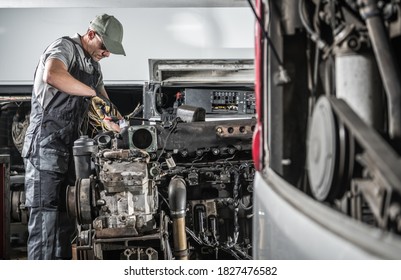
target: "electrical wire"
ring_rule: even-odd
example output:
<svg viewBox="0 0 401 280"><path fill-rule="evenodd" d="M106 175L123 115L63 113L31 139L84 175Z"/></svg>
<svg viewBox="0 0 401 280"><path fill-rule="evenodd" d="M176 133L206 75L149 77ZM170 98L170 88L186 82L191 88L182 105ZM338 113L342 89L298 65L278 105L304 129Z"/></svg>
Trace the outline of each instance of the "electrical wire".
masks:
<svg viewBox="0 0 401 280"><path fill-rule="evenodd" d="M273 53L273 55L276 59L278 63L278 72L276 76L275 77L275 84L278 85L282 85L287 84L291 82L291 79L286 70L284 67L283 63L279 56L277 51L272 42L272 41L264 27L261 19L257 14L255 9L251 2L251 0L247 0L253 12L256 19L260 26L264 36L269 46Z"/></svg>
<svg viewBox="0 0 401 280"><path fill-rule="evenodd" d="M273 44L271 39L268 34L263 25L263 23L261 19L257 14L255 9L251 1L252 0L247 0L254 14L254 15L258 22L262 31L263 31L264 36L266 39L273 53L273 54L277 61L279 65L283 67L283 63L279 56L277 51Z"/></svg>
<svg viewBox="0 0 401 280"><path fill-rule="evenodd" d="M173 123L171 127L169 128L169 132L166 138L165 142L161 151L156 161L158 162L159 161L161 156L164 152L168 142L169 138L171 134L175 129L177 126L177 125L179 118L177 117L171 122Z"/></svg>
<svg viewBox="0 0 401 280"><path fill-rule="evenodd" d="M103 131L113 131L112 127L109 126L104 120L106 116L118 116L118 111L114 105L110 107L106 106L105 102L101 98L93 97L90 101L89 108L87 113L87 117L86 124L90 133L92 137Z"/></svg>
<svg viewBox="0 0 401 280"><path fill-rule="evenodd" d="M22 122L18 121L18 117L16 115L12 123L12 127L11 131L13 142L19 152L21 153L23 148L24 140L27 129L29 125L29 114L27 114Z"/></svg>

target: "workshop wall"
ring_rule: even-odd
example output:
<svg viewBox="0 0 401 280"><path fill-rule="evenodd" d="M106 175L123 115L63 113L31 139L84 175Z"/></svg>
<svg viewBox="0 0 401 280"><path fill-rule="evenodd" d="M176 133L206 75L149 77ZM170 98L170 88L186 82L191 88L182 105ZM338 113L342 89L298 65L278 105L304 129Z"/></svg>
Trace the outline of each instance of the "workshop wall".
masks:
<svg viewBox="0 0 401 280"><path fill-rule="evenodd" d="M116 16L122 23L124 27L124 36L123 43L127 56L112 55L101 62L106 84L126 84L139 83L149 79L148 58L162 59L229 58L248 59L254 57L253 42L254 19L251 8L243 8L123 8L105 9L95 8L8 8L0 9L0 84L31 84L36 65L40 55L50 42L59 37L76 33L84 34L91 20L98 14L107 13Z"/></svg>

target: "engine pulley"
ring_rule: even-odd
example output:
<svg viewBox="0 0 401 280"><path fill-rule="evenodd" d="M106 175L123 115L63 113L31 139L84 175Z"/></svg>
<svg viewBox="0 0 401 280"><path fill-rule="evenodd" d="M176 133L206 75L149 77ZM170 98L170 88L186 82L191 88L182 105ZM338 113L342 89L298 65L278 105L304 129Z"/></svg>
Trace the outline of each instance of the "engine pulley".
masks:
<svg viewBox="0 0 401 280"><path fill-rule="evenodd" d="M308 176L312 193L315 198L320 201L332 201L333 199L340 198L344 193L353 169L353 162L354 144L350 137L348 132L342 123L339 123L332 110L330 102L325 96L321 96L318 100L315 106L309 128L307 141L308 145L307 150L307 158Z"/></svg>
<svg viewBox="0 0 401 280"><path fill-rule="evenodd" d="M93 180L89 178L84 179L80 179L76 180L75 186L67 186L67 213L69 217L76 217L79 224L91 224L95 216L92 209L94 197L92 189L93 189Z"/></svg>

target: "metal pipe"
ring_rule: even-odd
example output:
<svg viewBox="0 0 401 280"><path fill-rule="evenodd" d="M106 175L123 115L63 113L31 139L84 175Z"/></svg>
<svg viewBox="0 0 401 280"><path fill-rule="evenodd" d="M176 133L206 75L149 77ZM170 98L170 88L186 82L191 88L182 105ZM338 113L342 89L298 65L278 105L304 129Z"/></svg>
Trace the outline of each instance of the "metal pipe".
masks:
<svg viewBox="0 0 401 280"><path fill-rule="evenodd" d="M185 217L186 215L186 184L183 178L178 176L176 176L171 179L168 189L168 194L173 225L174 252L177 259L182 260L188 260L188 253L186 233Z"/></svg>
<svg viewBox="0 0 401 280"><path fill-rule="evenodd" d="M107 150L103 152L103 157L109 159L128 159L130 155L130 151L125 149L120 149L118 150Z"/></svg>
<svg viewBox="0 0 401 280"><path fill-rule="evenodd" d="M377 1L373 0L361 0L360 7L360 13L366 23L377 61L384 87L387 95L389 135L391 139L397 139L401 138L401 84L398 66L396 63L387 33L387 31L381 18L379 10L377 6Z"/></svg>

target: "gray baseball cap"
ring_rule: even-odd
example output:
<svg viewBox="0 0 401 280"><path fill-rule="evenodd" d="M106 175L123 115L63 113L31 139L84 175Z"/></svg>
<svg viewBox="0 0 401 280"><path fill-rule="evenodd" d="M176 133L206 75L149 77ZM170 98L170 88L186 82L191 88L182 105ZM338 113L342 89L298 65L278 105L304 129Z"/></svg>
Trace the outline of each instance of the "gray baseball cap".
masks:
<svg viewBox="0 0 401 280"><path fill-rule="evenodd" d="M95 17L90 23L89 28L96 32L100 35L107 50L114 54L126 55L122 44L123 34L123 27L121 23L113 16L107 14L103 14Z"/></svg>

